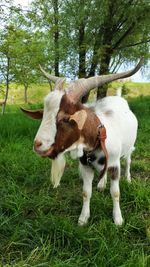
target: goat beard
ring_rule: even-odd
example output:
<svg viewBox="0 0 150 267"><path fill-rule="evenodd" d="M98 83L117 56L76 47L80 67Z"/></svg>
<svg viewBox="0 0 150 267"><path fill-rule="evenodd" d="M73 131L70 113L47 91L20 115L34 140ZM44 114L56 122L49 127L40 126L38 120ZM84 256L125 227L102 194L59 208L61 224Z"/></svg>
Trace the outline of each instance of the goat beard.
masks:
<svg viewBox="0 0 150 267"><path fill-rule="evenodd" d="M62 176L63 175L66 163L65 157L64 154L62 154L58 155L53 161L52 159L51 174L51 181L53 185L54 188L56 188L60 185L60 181Z"/></svg>

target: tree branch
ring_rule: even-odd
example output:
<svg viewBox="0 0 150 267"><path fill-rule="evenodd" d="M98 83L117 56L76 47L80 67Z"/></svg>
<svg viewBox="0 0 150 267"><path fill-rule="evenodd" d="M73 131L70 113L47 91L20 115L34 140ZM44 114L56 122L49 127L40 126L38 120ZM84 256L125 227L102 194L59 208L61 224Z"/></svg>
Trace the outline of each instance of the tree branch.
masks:
<svg viewBox="0 0 150 267"><path fill-rule="evenodd" d="M147 40L143 41L145 40L132 44L131 44L124 46L116 48L118 51L118 49L122 49L135 46L146 43L149 43L150 41L150 39Z"/></svg>
<svg viewBox="0 0 150 267"><path fill-rule="evenodd" d="M119 45L125 38L132 30L135 24L136 23L132 23L130 26L124 33L112 48L113 50L117 49L117 48Z"/></svg>

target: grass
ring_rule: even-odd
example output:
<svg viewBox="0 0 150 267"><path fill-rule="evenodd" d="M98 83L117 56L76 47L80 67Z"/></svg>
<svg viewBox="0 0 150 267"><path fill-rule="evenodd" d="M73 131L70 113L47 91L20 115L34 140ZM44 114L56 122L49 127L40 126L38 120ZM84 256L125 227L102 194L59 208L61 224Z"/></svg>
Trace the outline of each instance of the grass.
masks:
<svg viewBox="0 0 150 267"><path fill-rule="evenodd" d="M105 192L101 193L96 190L96 186L98 181L96 176L93 186L93 194L91 202L91 217L86 227L78 227L77 222L81 210L82 198L82 181L78 178L77 161L73 161L67 158L67 166L59 188L54 190L50 183L50 160L38 157L32 150L32 143L37 130L39 126L39 122L25 117L19 110L17 106L8 106L5 116L0 116L0 191L1 195L0 208L0 266L7 267L78 267L146 267L150 266L150 166L149 162L150 148L149 140L150 126L150 96L134 98L129 101L131 108L138 117L139 125L138 137L132 163L132 174L133 180L130 186L123 177L120 184L121 190L121 208L125 221L123 227L116 227L112 220L112 203L109 191L109 182Z"/></svg>
<svg viewBox="0 0 150 267"><path fill-rule="evenodd" d="M109 93L110 95L115 94L115 90L119 87L124 87L127 95L129 97L131 97L146 96L150 95L150 83L144 83L128 81L124 81L126 82L114 82L110 84Z"/></svg>
<svg viewBox="0 0 150 267"><path fill-rule="evenodd" d="M31 84L29 87L27 92L28 96L28 102L32 104L37 103L42 101L45 96L46 95L47 95L50 90L50 87L48 83L41 83L39 84ZM11 104L19 103L24 103L24 88L22 85L18 85L14 83L12 84L10 84L10 86L8 98L8 103ZM1 85L0 96L0 100L3 100L4 98L5 87Z"/></svg>
<svg viewBox="0 0 150 267"><path fill-rule="evenodd" d="M116 88L124 86L128 97L136 97L140 95L141 95L145 96L150 95L150 83L141 83L129 81L125 81L125 83L120 81L116 81L118 82L113 82L109 84L108 95L112 95L116 94ZM47 95L50 90L50 85L47 83L40 83L38 84L31 84L28 89L28 103L32 105L32 104L41 102L45 96L46 95ZM8 104L12 105L17 103L20 104L24 104L24 89L22 85L18 85L14 83L13 82L10 86L8 98ZM5 86L1 84L0 93L0 101L4 100ZM90 95L90 99L93 99L93 93L95 96L95 90L93 90Z"/></svg>

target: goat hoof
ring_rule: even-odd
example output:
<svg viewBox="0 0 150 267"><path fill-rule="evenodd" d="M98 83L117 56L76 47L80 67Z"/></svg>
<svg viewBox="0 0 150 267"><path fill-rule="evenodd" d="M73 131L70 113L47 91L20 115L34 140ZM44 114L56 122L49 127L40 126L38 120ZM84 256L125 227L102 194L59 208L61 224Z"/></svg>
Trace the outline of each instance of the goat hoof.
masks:
<svg viewBox="0 0 150 267"><path fill-rule="evenodd" d="M123 218L119 216L115 218L114 221L115 225L120 226L123 224Z"/></svg>
<svg viewBox="0 0 150 267"><path fill-rule="evenodd" d="M81 226L85 226L88 222L88 220L89 216L88 216L84 218L82 217L80 218L79 216L78 225Z"/></svg>
<svg viewBox="0 0 150 267"><path fill-rule="evenodd" d="M131 176L129 179L127 176L127 181L130 185L131 181Z"/></svg>

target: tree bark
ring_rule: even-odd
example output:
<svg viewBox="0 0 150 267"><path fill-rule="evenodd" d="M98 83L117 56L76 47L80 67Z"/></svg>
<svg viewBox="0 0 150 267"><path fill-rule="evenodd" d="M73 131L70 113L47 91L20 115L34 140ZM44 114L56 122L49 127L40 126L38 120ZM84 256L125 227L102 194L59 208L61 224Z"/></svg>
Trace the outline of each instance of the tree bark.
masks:
<svg viewBox="0 0 150 267"><path fill-rule="evenodd" d="M98 63L99 61L99 51L101 40L100 41L101 35L101 28L99 31L95 36L95 41L93 49L93 53L92 57L90 70L88 76L89 77L91 77L95 75L95 71Z"/></svg>
<svg viewBox="0 0 150 267"><path fill-rule="evenodd" d="M85 78L86 74L86 69L85 71L86 65L85 66L86 59L86 46L84 38L85 38L85 25L82 21L79 27L79 78Z"/></svg>
<svg viewBox="0 0 150 267"><path fill-rule="evenodd" d="M7 102L8 98L9 88L9 81L10 67L10 59L11 58L7 57L7 66L6 81L6 92L4 102L2 106L2 115L4 115Z"/></svg>
<svg viewBox="0 0 150 267"><path fill-rule="evenodd" d="M86 52L85 35L85 23L82 21L79 27L79 74L79 78L86 78ZM88 93L87 95L83 96L81 101L82 103L86 103L88 99L89 95Z"/></svg>
<svg viewBox="0 0 150 267"><path fill-rule="evenodd" d="M25 103L28 103L28 94L27 96L28 86L26 84L24 87L24 99Z"/></svg>
<svg viewBox="0 0 150 267"><path fill-rule="evenodd" d="M104 75L109 73L109 66L111 58L112 55L110 50L105 47L104 46L102 57L101 55L100 64L100 68L99 75ZM108 84L104 84L103 86L99 87L98 86L97 93L97 100L106 96L107 94Z"/></svg>
<svg viewBox="0 0 150 267"><path fill-rule="evenodd" d="M59 15L58 0L53 0L54 17L54 26L55 24L54 38L55 54L55 61L54 65L55 71L55 76L58 76L59 78L59 62L60 58L59 53Z"/></svg>

